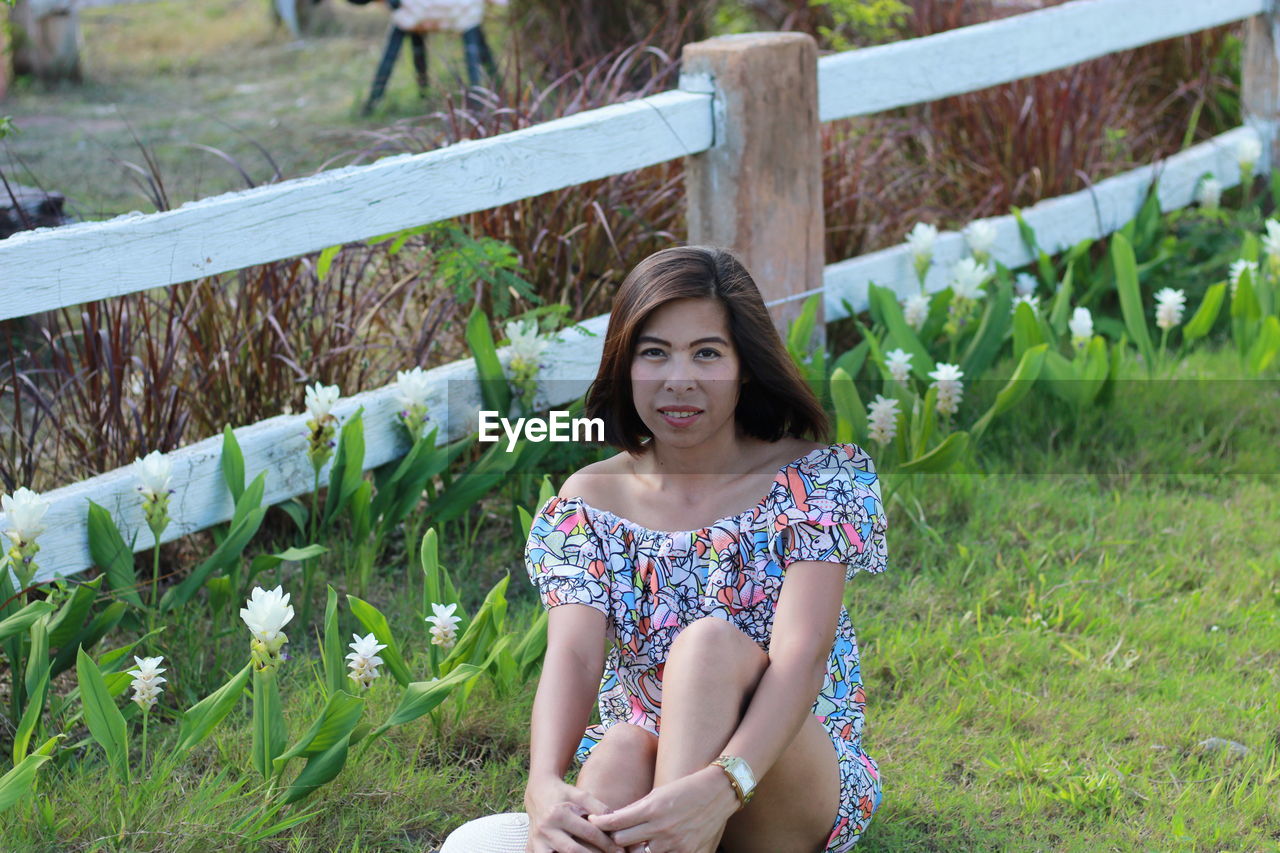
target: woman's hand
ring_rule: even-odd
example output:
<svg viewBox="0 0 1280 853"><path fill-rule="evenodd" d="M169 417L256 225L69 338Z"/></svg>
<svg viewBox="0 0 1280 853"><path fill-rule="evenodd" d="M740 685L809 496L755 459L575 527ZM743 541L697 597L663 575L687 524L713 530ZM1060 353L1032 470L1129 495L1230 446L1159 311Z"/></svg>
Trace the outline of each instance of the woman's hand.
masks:
<svg viewBox="0 0 1280 853"><path fill-rule="evenodd" d="M610 811L609 807L586 791L556 778L528 784L525 796L525 807L529 817L529 838L525 849L527 853L622 853L622 847L614 843L607 833L589 822L586 815L603 815Z"/></svg>
<svg viewBox="0 0 1280 853"><path fill-rule="evenodd" d="M702 770L660 786L635 802L615 811L592 815L589 820L593 825L610 833L615 844L632 849L643 849L643 843L648 842L654 853L712 853L727 821L738 810L738 802L730 784L719 767L709 766Z"/></svg>

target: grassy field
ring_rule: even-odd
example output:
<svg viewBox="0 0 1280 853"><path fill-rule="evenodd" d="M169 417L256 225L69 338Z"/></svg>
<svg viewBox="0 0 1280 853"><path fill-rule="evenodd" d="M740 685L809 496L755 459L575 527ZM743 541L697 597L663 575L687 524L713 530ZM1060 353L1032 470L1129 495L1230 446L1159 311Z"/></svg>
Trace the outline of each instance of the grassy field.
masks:
<svg viewBox="0 0 1280 853"><path fill-rule="evenodd" d="M1196 353L1184 372L1193 379L1162 383L1064 431L1052 411L1027 408L989 434L980 472L920 478L908 513L890 501L890 571L849 584L846 602L860 642L868 705L864 743L882 768L886 796L859 848L871 851L1274 850L1280 841L1274 794L1280 784L1280 551L1276 381L1223 380L1237 372L1230 354ZM422 851L466 818L521 808L533 687L501 698L482 680L460 721L420 722L393 731L304 806L316 816L268 841L268 849ZM250 732L246 705L183 767L119 792L93 746L75 763L42 771L39 796L6 814L6 851L264 849L227 830L261 795L248 768ZM446 547L445 559L474 602L503 572L511 572L512 622L526 626L538 609L521 564L520 543L496 535L480 537L474 553ZM191 620L166 645L177 704L187 704L183 684L214 679L217 653L225 664L244 655L243 626ZM318 667L302 626L296 626L284 680L286 714L296 735L319 708ZM370 599L386 610L404 647L421 647L427 636L403 593L419 583L401 561L391 561ZM385 678L371 692L368 720L390 712L397 694ZM1238 761L1196 749L1211 736L1236 741L1248 750ZM163 756L174 727L152 725L152 754Z"/></svg>
<svg viewBox="0 0 1280 853"><path fill-rule="evenodd" d="M237 167L199 146L210 146L228 154L256 183L272 178L276 164L286 179L350 163L357 152L379 145L373 132L401 118L420 115L439 106L445 93L436 88L425 103L417 96L406 44L384 99L370 118L359 116L384 45L389 19L381 3L362 7L335 1L336 32L295 43L285 28L273 25L267 0L158 0L81 11L85 84L39 84L26 77L15 80L3 107L20 132L0 143L0 168L10 180L65 193L70 214L88 220L136 210L155 210L136 182L140 177L126 162L147 169L144 147L155 158L170 205L247 186ZM442 35L430 38L431 79L456 93L463 70L459 38Z"/></svg>

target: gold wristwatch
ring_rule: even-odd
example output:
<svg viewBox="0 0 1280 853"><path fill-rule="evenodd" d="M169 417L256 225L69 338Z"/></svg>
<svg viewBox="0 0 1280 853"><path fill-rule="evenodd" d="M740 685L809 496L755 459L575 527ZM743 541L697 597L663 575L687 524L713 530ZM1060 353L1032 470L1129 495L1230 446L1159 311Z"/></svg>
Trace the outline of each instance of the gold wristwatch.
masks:
<svg viewBox="0 0 1280 853"><path fill-rule="evenodd" d="M750 801L753 795L756 784L754 775L750 767L745 760L739 757L723 754L711 763L721 767L725 773L739 801L739 808L745 807Z"/></svg>

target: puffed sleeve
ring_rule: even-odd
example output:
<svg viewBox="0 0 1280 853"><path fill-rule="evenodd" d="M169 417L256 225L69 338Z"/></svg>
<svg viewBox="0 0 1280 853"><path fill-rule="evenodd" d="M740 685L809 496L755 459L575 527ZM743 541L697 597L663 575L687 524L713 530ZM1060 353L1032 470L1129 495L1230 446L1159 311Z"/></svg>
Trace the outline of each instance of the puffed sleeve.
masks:
<svg viewBox="0 0 1280 853"><path fill-rule="evenodd" d="M815 460L787 469L787 494L776 516L769 543L769 550L784 570L793 562L810 560L844 563L847 581L859 571L882 573L887 565L886 529L887 519L882 502L879 481L871 458L855 444L836 444Z"/></svg>
<svg viewBox="0 0 1280 853"><path fill-rule="evenodd" d="M526 568L531 581L537 589L545 608L572 603L586 604L609 615L607 561L579 498L564 499L553 495L533 519L525 551Z"/></svg>

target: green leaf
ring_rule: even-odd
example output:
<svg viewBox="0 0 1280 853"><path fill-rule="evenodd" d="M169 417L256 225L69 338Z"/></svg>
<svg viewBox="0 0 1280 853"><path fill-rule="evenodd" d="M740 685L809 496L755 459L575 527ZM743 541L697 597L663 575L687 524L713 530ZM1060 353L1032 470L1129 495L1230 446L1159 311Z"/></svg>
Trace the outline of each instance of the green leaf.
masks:
<svg viewBox="0 0 1280 853"><path fill-rule="evenodd" d="M187 711L180 726L178 740L175 751L180 753L190 750L204 740L237 703L251 677L252 665L248 664L220 688L207 696Z"/></svg>
<svg viewBox="0 0 1280 853"><path fill-rule="evenodd" d="M1112 236L1111 247L1111 256L1115 270L1115 279L1126 329L1143 357L1144 363L1150 371L1154 366L1154 353L1143 308L1138 278L1136 260L1132 246L1120 232Z"/></svg>
<svg viewBox="0 0 1280 853"><path fill-rule="evenodd" d="M275 670L253 670L252 765L265 778L271 775L276 757L284 750L287 736Z"/></svg>
<svg viewBox="0 0 1280 853"><path fill-rule="evenodd" d="M878 305L888 331L887 345L900 348L912 355L911 364L913 373L923 380L927 379L929 372L935 369L935 365L927 350L906 321L895 294L890 289L869 284L869 293Z"/></svg>
<svg viewBox="0 0 1280 853"><path fill-rule="evenodd" d="M317 282L323 282L327 276L333 261L341 250L342 245L337 245L323 249L317 258L316 269Z"/></svg>
<svg viewBox="0 0 1280 853"><path fill-rule="evenodd" d="M292 547L275 554L261 554L254 557L251 563L248 577L245 582L249 585L261 572L270 570L285 562L300 562L317 557L328 552L327 547L317 544L312 544L302 548Z"/></svg>
<svg viewBox="0 0 1280 853"><path fill-rule="evenodd" d="M245 490L240 497L236 500L230 525L232 529L242 522L252 510L261 506L265 495L265 484L266 472L262 471Z"/></svg>
<svg viewBox="0 0 1280 853"><path fill-rule="evenodd" d="M926 472L935 473L949 470L963 455L968 445L969 436L966 432L960 431L950 434L937 446L928 453L898 466L898 471L907 472Z"/></svg>
<svg viewBox="0 0 1280 853"><path fill-rule="evenodd" d="M411 680L410 672L399 651L386 619L376 607L352 595L347 595L348 601L352 612L368 632L372 632L379 643L387 645L380 653L393 677L403 686L407 686Z"/></svg>
<svg viewBox="0 0 1280 853"><path fill-rule="evenodd" d="M142 602L136 590L137 580L134 568L133 550L124 541L107 510L89 499L89 510L87 523L90 554L96 566L104 571L111 589L120 597L141 608Z"/></svg>
<svg viewBox="0 0 1280 853"><path fill-rule="evenodd" d="M162 598L160 610L167 611L185 605L198 591L210 575L226 568L239 559L245 548L258 530L267 511L266 507L261 506L261 492L260 487L264 474L260 475L242 496L237 506L236 517L226 538L207 559L180 583L168 589ZM255 492L258 498L254 502Z"/></svg>
<svg viewBox="0 0 1280 853"><path fill-rule="evenodd" d="M79 649L77 655L77 675L86 725L94 739L103 747L109 762L123 783L128 784L129 775L127 730L124 718L107 689L100 671L83 649Z"/></svg>
<svg viewBox="0 0 1280 853"><path fill-rule="evenodd" d="M1227 283L1220 282L1208 288L1196 312L1182 328L1183 341L1192 341L1203 337L1208 334L1216 320L1224 300Z"/></svg>
<svg viewBox="0 0 1280 853"><path fill-rule="evenodd" d="M349 736L344 736L339 740L332 744L327 751L309 758L303 769L289 786L284 797L284 803L293 803L305 798L338 775L346 762L349 749Z"/></svg>
<svg viewBox="0 0 1280 853"><path fill-rule="evenodd" d="M293 521L300 534L307 535L307 524L310 512L307 507L295 499L277 505L279 509L285 512Z"/></svg>
<svg viewBox="0 0 1280 853"><path fill-rule="evenodd" d="M1248 366L1253 373L1258 374L1266 370L1280 350L1280 321L1273 315L1266 318L1261 325L1261 331L1254 343L1248 356Z"/></svg>
<svg viewBox="0 0 1280 853"><path fill-rule="evenodd" d="M28 756L0 778L0 814L11 807L33 789L37 769L51 758L47 755L34 754Z"/></svg>
<svg viewBox="0 0 1280 853"><path fill-rule="evenodd" d="M481 389L483 404L485 409L498 412L500 417L507 417L511 407L511 390L502 367L490 329L488 316L477 306L468 317L465 336L475 361L476 370Z"/></svg>
<svg viewBox="0 0 1280 853"><path fill-rule="evenodd" d="M12 755L15 766L21 763L27 755L29 743L43 713L46 701L50 674L50 667L47 658L38 668L39 674L34 683L27 686L27 705L19 722L14 738ZM34 657L28 661L30 674L30 664Z"/></svg>
<svg viewBox="0 0 1280 853"><path fill-rule="evenodd" d="M228 488L234 504L239 501L245 490L245 465L242 451L237 439L231 427L227 425L224 429L221 457L221 468L224 481Z"/></svg>
<svg viewBox="0 0 1280 853"><path fill-rule="evenodd" d="M987 301L980 324L960 361L960 366L965 377L976 379L984 374L1001 349L1011 321L1012 285L1006 270L1001 266L1001 272L990 285L997 290Z"/></svg>
<svg viewBox="0 0 1280 853"><path fill-rule="evenodd" d="M999 391L995 403L978 420L971 429L972 440L976 443L993 420L1013 407L1030 391L1041 371L1048 345L1044 343L1039 343L1023 352L1013 375L1005 386ZM1030 306L1022 302L1018 307L1020 315L1024 308L1027 314L1031 313Z"/></svg>
<svg viewBox="0 0 1280 853"><path fill-rule="evenodd" d="M360 720L365 703L365 699L340 690L330 696L324 708L307 731L294 745L274 759L274 772L279 773L288 761L298 756L312 757L326 752L339 742L346 740Z"/></svg>
<svg viewBox="0 0 1280 853"><path fill-rule="evenodd" d="M867 415L852 378L843 368L836 368L830 380L831 394L837 416L837 430L836 441L840 443L864 443L867 432Z"/></svg>
<svg viewBox="0 0 1280 853"><path fill-rule="evenodd" d="M469 625L459 624L458 629L460 637L448 656L440 665L440 673L447 673L462 662L475 663L485 658L492 644L497 641L502 632L502 624L506 608L505 592L510 579L509 574L500 579L491 589Z"/></svg>
<svg viewBox="0 0 1280 853"><path fill-rule="evenodd" d="M365 456L365 446L362 417L363 411L362 406L343 424L330 473L329 486L321 519L321 526L327 528L347 506L363 480L363 467Z"/></svg>
<svg viewBox="0 0 1280 853"><path fill-rule="evenodd" d="M372 732L367 739L370 743L393 726L406 724L428 713L440 704L456 689L466 682L482 673L481 667L470 664L463 664L434 682L415 682L408 685L397 708L384 723Z"/></svg>
<svg viewBox="0 0 1280 853"><path fill-rule="evenodd" d="M1015 359L1021 360L1025 352L1029 349L1044 342L1040 323L1034 311L1029 304L1022 302L1017 305L1014 311L1013 326L1013 353Z"/></svg>
<svg viewBox="0 0 1280 853"><path fill-rule="evenodd" d="M75 591L50 620L48 630L48 643L51 648L59 648L70 642L83 627L88 614L93 606L94 600L103 579L101 576L77 585Z"/></svg>
<svg viewBox="0 0 1280 853"><path fill-rule="evenodd" d="M523 679L528 679L533 669L543 659L547 646L547 629L549 618L548 610L543 609L538 616L517 647L514 653Z"/></svg>
<svg viewBox="0 0 1280 853"><path fill-rule="evenodd" d="M31 602L14 614L0 622L0 641L25 633L42 616L53 611L55 606L46 600Z"/></svg>
<svg viewBox="0 0 1280 853"><path fill-rule="evenodd" d="M123 601L112 601L69 641L60 646L52 664L51 679L73 666L74 657L79 649L89 650L100 641L102 637L118 625L128 608L128 604Z"/></svg>
<svg viewBox="0 0 1280 853"><path fill-rule="evenodd" d="M344 666L343 639L339 631L337 608L337 593L330 584L326 593L326 605L324 621L324 632L321 649L324 667L327 693L331 696L342 690L346 685L346 667Z"/></svg>

